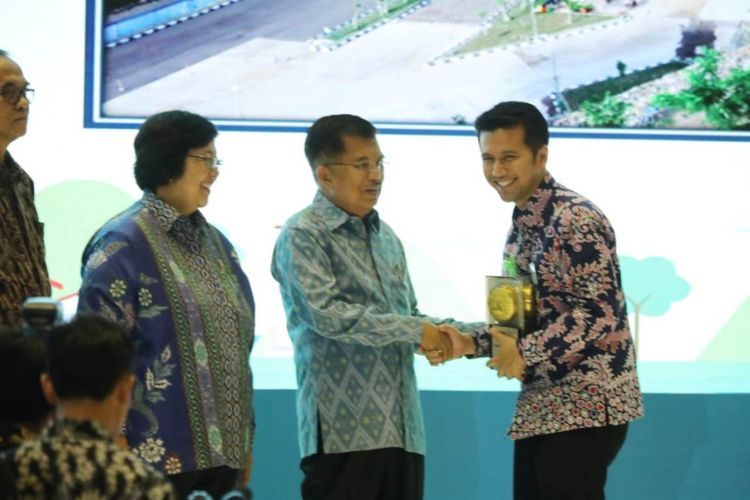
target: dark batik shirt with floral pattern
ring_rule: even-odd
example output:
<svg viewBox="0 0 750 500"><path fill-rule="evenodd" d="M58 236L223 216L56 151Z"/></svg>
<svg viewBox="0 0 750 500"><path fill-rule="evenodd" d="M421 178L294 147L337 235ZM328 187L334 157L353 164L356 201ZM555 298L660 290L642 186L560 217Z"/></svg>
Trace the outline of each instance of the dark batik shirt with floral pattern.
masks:
<svg viewBox="0 0 750 500"><path fill-rule="evenodd" d="M512 225L506 242L504 260L515 260L519 274L529 275L536 271L537 327L519 338L518 347L527 367L510 434L515 439L576 429L624 424L643 415L642 398L636 371L634 348L630 333L613 228L602 212L587 199L557 183L548 173L523 208L514 208ZM489 335L476 331L475 335L480 355L490 353Z"/></svg>
<svg viewBox="0 0 750 500"><path fill-rule="evenodd" d="M225 465L237 469L244 469L251 445L254 429L251 401L252 383L249 359L254 330L254 304L249 282L229 241L198 212L185 216L150 192L146 192L142 199L104 225L84 249L79 311L92 311L128 325L136 342L135 386L126 428L126 437L133 452L158 469L170 474Z"/></svg>
<svg viewBox="0 0 750 500"><path fill-rule="evenodd" d="M39 439L27 441L16 450L10 462L11 474L14 479L17 497L21 499L84 499L88 500L141 499L155 500L176 498L171 483L161 474L146 464L132 453L117 446L104 428L94 422L63 419L53 423L45 429Z"/></svg>
<svg viewBox="0 0 750 500"><path fill-rule="evenodd" d="M0 160L0 326L8 326L19 325L21 318L21 307L26 298L34 296L49 296L51 292L45 258L45 251L43 237L43 226L39 221L34 202L34 188L32 180L7 152Z"/></svg>

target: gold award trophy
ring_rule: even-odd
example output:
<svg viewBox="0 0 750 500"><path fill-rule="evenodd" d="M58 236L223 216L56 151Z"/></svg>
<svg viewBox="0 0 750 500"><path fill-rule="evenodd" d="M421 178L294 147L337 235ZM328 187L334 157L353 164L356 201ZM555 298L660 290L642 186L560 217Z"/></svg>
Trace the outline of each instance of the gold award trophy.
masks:
<svg viewBox="0 0 750 500"><path fill-rule="evenodd" d="M535 300L533 284L528 280L523 278L506 276L486 276L487 304L487 320L493 330L517 339L520 332L524 332L531 327L534 317L535 309L534 304ZM492 357L498 356L499 345L493 339L492 350Z"/></svg>

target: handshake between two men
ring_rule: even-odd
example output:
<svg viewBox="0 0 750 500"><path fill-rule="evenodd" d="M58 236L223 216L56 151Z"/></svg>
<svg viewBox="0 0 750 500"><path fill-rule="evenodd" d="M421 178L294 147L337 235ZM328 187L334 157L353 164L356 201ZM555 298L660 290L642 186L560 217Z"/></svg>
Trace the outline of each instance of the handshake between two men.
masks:
<svg viewBox="0 0 750 500"><path fill-rule="evenodd" d="M435 325L426 321L423 325L423 335L418 351L425 356L432 366L437 366L448 361L464 356L476 354L476 345L472 336L461 332L451 325ZM512 336L499 330L490 328L488 333L492 336L493 352L494 356L488 361L487 366L497 371L498 376L523 380L525 364L516 344L516 339Z"/></svg>

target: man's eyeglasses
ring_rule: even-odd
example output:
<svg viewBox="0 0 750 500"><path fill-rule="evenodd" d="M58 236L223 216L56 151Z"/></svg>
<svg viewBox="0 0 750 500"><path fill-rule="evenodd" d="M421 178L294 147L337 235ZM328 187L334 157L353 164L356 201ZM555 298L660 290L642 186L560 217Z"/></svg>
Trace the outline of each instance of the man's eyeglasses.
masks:
<svg viewBox="0 0 750 500"><path fill-rule="evenodd" d="M218 158L214 156L207 156L192 154L187 154L187 156L201 160L208 168L214 169L218 169L224 162Z"/></svg>
<svg viewBox="0 0 750 500"><path fill-rule="evenodd" d="M356 168L360 171L364 173L369 173L373 171L383 172L387 164L386 160L382 158L376 163L372 163L369 161L362 161L353 163L339 162L330 162L323 164L326 166L333 166L337 165L350 166Z"/></svg>
<svg viewBox="0 0 750 500"><path fill-rule="evenodd" d="M0 89L0 94L6 103L14 107L19 102L22 97L27 99L30 103L34 94L34 89L27 86L22 88L20 88L14 85L6 85Z"/></svg>

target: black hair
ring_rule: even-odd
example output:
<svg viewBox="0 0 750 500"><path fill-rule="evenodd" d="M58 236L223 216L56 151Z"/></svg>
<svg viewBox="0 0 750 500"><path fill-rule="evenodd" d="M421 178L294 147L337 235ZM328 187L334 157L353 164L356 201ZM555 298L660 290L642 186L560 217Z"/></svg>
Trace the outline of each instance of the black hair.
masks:
<svg viewBox="0 0 750 500"><path fill-rule="evenodd" d="M50 414L53 408L47 401L41 388L40 375L45 371L46 363L45 346L41 336L33 333L27 334L19 328L8 328L0 330L0 420L16 423L29 423L36 422Z"/></svg>
<svg viewBox="0 0 750 500"><path fill-rule="evenodd" d="M48 372L56 394L61 400L72 399L90 399L101 401L110 395L123 376L132 372L134 348L130 332L123 326L99 316L89 315L78 315L71 323L52 328L48 337Z"/></svg>
<svg viewBox="0 0 750 500"><path fill-rule="evenodd" d="M186 156L189 150L207 145L218 135L216 128L208 119L196 114L179 110L173 110L156 114L148 118L141 126L134 140L134 147L136 156L135 169L135 181L141 189L154 191L158 188L181 177L184 172Z"/></svg>
<svg viewBox="0 0 750 500"><path fill-rule="evenodd" d="M534 155L545 145L549 143L549 134L547 121L538 109L530 103L517 101L506 101L498 104L478 116L474 125L478 137L483 132L491 132L495 130L513 128L520 125L524 131L524 142L530 149Z"/></svg>
<svg viewBox="0 0 750 500"><path fill-rule="evenodd" d="M342 136L346 135L368 139L374 138L377 132L375 127L368 121L358 116L349 114L327 115L316 120L308 130L304 146L305 154L310 165L313 169L323 159L328 159L344 153L344 146Z"/></svg>

